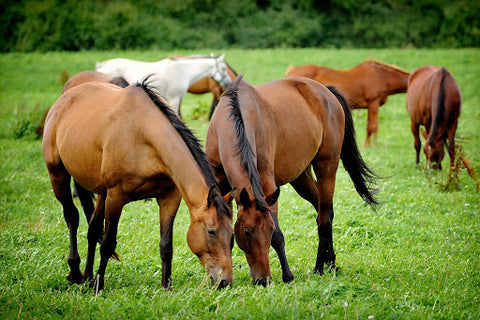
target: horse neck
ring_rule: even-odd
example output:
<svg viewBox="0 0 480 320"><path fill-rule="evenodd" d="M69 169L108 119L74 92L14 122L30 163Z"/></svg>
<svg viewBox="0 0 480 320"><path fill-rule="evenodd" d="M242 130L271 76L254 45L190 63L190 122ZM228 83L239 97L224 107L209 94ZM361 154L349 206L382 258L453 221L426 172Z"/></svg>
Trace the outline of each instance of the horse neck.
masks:
<svg viewBox="0 0 480 320"><path fill-rule="evenodd" d="M386 81L385 82L387 86L387 94L405 93L407 90L409 73L394 67L389 66L380 64L382 71L383 75L380 77L384 77Z"/></svg>
<svg viewBox="0 0 480 320"><path fill-rule="evenodd" d="M173 139L169 140L166 138L150 142L153 144L157 154L161 155L161 160L167 169L167 174L174 182L179 189L189 209L195 208L199 208L204 205L204 202L207 197L209 189L204 175L200 167L194 158L190 151L181 138L177 142ZM190 210L191 215L197 210Z"/></svg>
<svg viewBox="0 0 480 320"><path fill-rule="evenodd" d="M189 85L201 79L206 77L210 78L214 75L216 68L216 62L215 58L187 58L178 60L178 67L182 70L178 70L179 74L181 73L186 79L189 79Z"/></svg>

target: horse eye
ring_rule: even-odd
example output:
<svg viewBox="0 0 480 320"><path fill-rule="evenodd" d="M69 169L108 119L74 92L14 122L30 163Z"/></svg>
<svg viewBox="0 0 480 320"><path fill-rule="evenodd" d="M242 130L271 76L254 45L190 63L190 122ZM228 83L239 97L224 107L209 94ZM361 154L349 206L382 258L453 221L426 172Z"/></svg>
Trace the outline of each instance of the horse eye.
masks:
<svg viewBox="0 0 480 320"><path fill-rule="evenodd" d="M208 229L207 232L210 236L214 237L216 235L216 231L213 229Z"/></svg>

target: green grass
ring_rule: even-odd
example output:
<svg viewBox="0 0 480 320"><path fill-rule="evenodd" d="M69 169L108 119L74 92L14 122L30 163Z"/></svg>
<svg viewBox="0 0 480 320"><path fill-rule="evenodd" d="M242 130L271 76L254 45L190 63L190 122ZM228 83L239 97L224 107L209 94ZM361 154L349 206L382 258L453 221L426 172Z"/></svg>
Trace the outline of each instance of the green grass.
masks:
<svg viewBox="0 0 480 320"><path fill-rule="evenodd" d="M404 94L391 96L381 109L377 146L361 150L365 160L385 179L379 180L380 198L384 203L376 214L360 200L342 166L338 171L335 198L334 243L341 272L336 275L330 273L320 276L312 274L316 255L317 235L314 210L288 186L282 187L279 203L279 219L286 238L286 251L295 280L292 284L282 284L280 266L275 252L271 249L272 284L265 288L252 286L245 257L238 247L233 249L234 283L231 288L215 292L205 282L205 273L186 243L189 214L184 204L180 207L174 230L173 290L166 292L161 288L161 262L158 249L159 235L158 209L154 201L132 203L126 206L120 221L117 250L122 256L121 262L111 261L107 269L105 290L96 297L87 285L67 285L68 234L59 203L54 198L41 154L41 142L32 132L43 111L57 99L61 91L60 75L64 69L70 74L94 68L95 62L118 56L153 61L172 54L209 53L205 52L105 52L0 54L0 232L0 319L56 318L89 319L135 318L196 319L217 318L240 319L280 318L295 319L367 319L371 314L376 319L478 319L480 315L480 196L465 169L460 172L458 190L443 192L441 186L446 180L446 172L426 174L423 169L414 166L414 152ZM338 68L349 68L368 58L376 58L411 71L424 64L443 65L452 72L462 89L463 103L457 134L462 139L465 156L480 170L480 49L440 50L355 50L280 49L276 50L226 50L227 61L253 85L282 77L289 64L313 63ZM186 122L204 139L208 123L206 119L211 96L187 95L181 107ZM354 114L358 143L362 145L365 137L366 111L358 110ZM83 217L79 229L79 251L85 257L87 225Z"/></svg>

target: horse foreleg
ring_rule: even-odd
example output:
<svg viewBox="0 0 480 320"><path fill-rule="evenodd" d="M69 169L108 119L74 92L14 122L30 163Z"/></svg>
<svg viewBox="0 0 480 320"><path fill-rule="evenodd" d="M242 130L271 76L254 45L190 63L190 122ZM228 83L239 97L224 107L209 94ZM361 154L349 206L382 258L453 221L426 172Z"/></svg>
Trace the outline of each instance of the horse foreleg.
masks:
<svg viewBox="0 0 480 320"><path fill-rule="evenodd" d="M96 295L104 286L104 276L109 259L114 254L117 242L116 238L118 229L118 224L122 209L126 202L119 194L112 189L108 190L105 205L105 233L100 248L100 254L101 258L99 267L96 278L90 282L90 286L94 288Z"/></svg>
<svg viewBox="0 0 480 320"><path fill-rule="evenodd" d="M172 259L173 257L173 227L174 221L181 199L181 192L175 187L169 194L157 199L160 210L160 226L161 240L159 245L160 249L160 254L162 261L162 286L166 289L171 288Z"/></svg>
<svg viewBox="0 0 480 320"><path fill-rule="evenodd" d="M85 270L84 275L84 280L93 280L93 270L95 253L96 249L96 245L102 235L103 231L103 224L105 216L105 197L102 195L98 195L95 210L89 222L88 235L87 234L88 242L88 250L87 254Z"/></svg>
<svg viewBox="0 0 480 320"><path fill-rule="evenodd" d="M378 130L378 116L380 104L380 100L376 100L371 103L370 103L368 107L367 128L367 132L366 139L364 145L366 147L370 146L371 144L373 145L376 143ZM374 141L371 141L371 137L372 139Z"/></svg>
<svg viewBox="0 0 480 320"><path fill-rule="evenodd" d="M419 165L419 161L421 145L420 137L419 132L419 124L418 124L412 120L411 121L411 130L414 137L414 146L416 153L416 162L415 162L417 166Z"/></svg>
<svg viewBox="0 0 480 320"><path fill-rule="evenodd" d="M339 269L335 266L336 257L333 246L332 226L334 214L333 211L333 197L335 185L335 176L337 165L332 162L326 161L318 164L314 167L317 178L317 185L319 202L318 209L317 222L319 241L317 253L317 256L314 273L324 274L324 265L336 271Z"/></svg>
<svg viewBox="0 0 480 320"><path fill-rule="evenodd" d="M293 281L294 277L289 267L285 251L285 242L283 233L279 227L277 210L278 206L278 203L275 203L274 207L271 213L273 219L275 224L275 229L272 235L271 241L271 245L277 253L280 261L282 272L282 281L286 283Z"/></svg>
<svg viewBox="0 0 480 320"><path fill-rule="evenodd" d="M448 133L448 151L450 159L450 170L456 169L455 168L456 146L455 143L455 137L457 126L458 121L454 121L456 122L449 128Z"/></svg>

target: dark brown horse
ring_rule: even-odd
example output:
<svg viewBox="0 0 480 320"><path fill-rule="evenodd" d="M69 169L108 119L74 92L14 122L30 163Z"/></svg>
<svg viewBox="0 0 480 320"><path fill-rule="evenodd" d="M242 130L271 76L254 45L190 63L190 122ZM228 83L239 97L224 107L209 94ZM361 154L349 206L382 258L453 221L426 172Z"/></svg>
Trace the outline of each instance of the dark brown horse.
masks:
<svg viewBox="0 0 480 320"><path fill-rule="evenodd" d="M240 75L224 94L211 120L207 135L206 152L214 167L221 190L225 193L233 187L242 191L237 194L238 216L235 225L235 237L240 248L245 252L253 283L265 285L271 278L268 255L270 244L279 255L284 283L294 279L286 259L283 234L279 227L277 213L277 199L280 191L279 186L290 183L300 196L309 201L318 213L317 220L319 240L315 272L323 274L324 264L335 269L335 256L332 237L333 199L337 167L341 158L357 190L363 199L373 206L377 203L370 185L376 177L363 161L357 147L351 112L345 99L332 88L328 89L318 82L302 77L293 77L253 86L245 82ZM312 175L312 167L317 179Z"/></svg>
<svg viewBox="0 0 480 320"><path fill-rule="evenodd" d="M455 135L457 127L458 119L461 109L461 95L459 87L452 75L443 67L429 65L420 67L410 75L407 96L407 107L411 120L411 128L414 138L414 145L416 152L416 164L419 165L419 157L421 145L419 134L419 126L425 127L425 131L422 130L422 134L426 140L424 151L426 155L428 169L431 164L434 169L441 169L441 162L444 157L444 145L446 145L450 158L450 167L454 169L455 157Z"/></svg>
<svg viewBox="0 0 480 320"><path fill-rule="evenodd" d="M166 103L154 93L145 82L122 89L112 84L97 82L90 82L75 87L65 92L52 107L47 117L42 147L44 159L48 169L54 193L63 207L63 214L70 232L69 281L79 284L89 278L97 293L103 287L105 271L109 257L114 254L118 224L122 209L128 202L152 197L156 198L160 209L160 229L161 233L160 252L162 260L162 285L167 288L171 282L172 250L172 235L174 219L183 196L190 212L191 222L187 235L189 247L197 255L215 283L221 288L233 282L231 248L233 237L232 217L229 205L230 194L220 197L210 165L196 138ZM88 237L88 251L84 275L79 270L80 260L77 249L78 212L72 200L70 185L71 176L74 181L89 224ZM105 220L105 232L100 248L101 259L97 277L93 281L93 268L96 242L102 235ZM90 191L98 194L94 212Z"/></svg>
<svg viewBox="0 0 480 320"><path fill-rule="evenodd" d="M367 133L364 145L366 146L370 145L370 138L373 133L373 139L375 139L378 131L378 115L379 107L385 104L389 95L397 93L405 93L407 89L407 84L409 73L395 66L387 64L374 60L366 60L366 61L348 70L340 70L314 65L307 65L295 67L289 66L286 73L286 77L295 76L304 76L315 80L325 85L334 85L346 95L353 108L368 108L368 114Z"/></svg>
<svg viewBox="0 0 480 320"><path fill-rule="evenodd" d="M124 79L119 77L113 78L108 75L95 71L83 71L71 77L65 84L63 88L62 93L75 86L88 82L104 82L111 83L123 88L129 85ZM44 124L45 120L49 110L48 108L44 113L42 117L38 126L35 131L39 136L43 136Z"/></svg>

